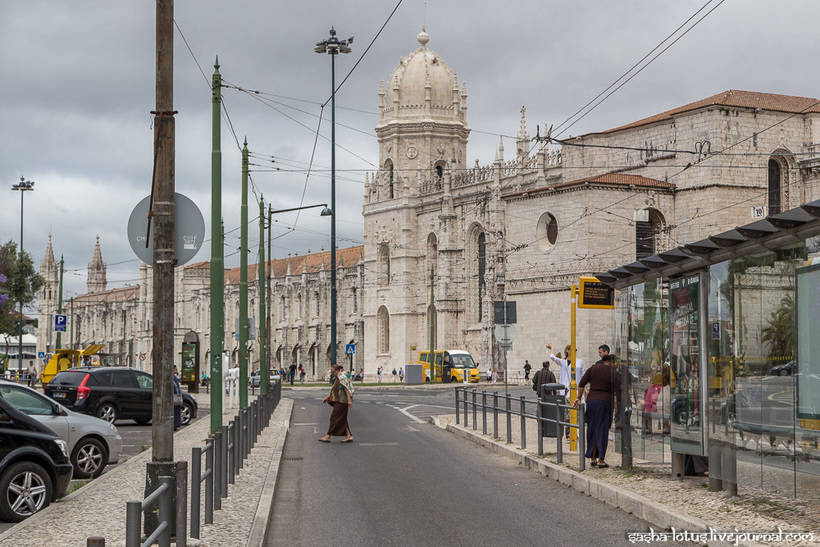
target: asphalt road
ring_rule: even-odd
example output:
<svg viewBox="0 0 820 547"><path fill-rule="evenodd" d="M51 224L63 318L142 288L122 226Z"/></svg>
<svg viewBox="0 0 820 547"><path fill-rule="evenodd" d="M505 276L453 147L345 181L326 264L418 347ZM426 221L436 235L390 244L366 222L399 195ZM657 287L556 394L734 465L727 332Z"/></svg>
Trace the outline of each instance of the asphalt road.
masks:
<svg viewBox="0 0 820 547"><path fill-rule="evenodd" d="M356 441L342 445L336 437L330 446L316 441L327 429L330 408L320 403L327 390L290 390L285 395L296 400L276 495L267 545L506 545L549 544L626 545L625 531L648 529L648 523L529 471L424 421L427 416L451 411L454 397L450 390L400 389L378 390L363 388L357 391L349 422Z"/></svg>

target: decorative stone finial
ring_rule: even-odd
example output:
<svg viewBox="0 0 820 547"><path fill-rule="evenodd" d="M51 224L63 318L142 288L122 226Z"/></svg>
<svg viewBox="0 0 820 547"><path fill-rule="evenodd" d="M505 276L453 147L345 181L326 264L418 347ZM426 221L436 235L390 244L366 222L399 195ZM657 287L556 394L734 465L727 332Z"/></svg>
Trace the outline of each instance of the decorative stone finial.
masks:
<svg viewBox="0 0 820 547"><path fill-rule="evenodd" d="M422 47L426 47L426 45L429 41L430 39L430 35L426 32L424 24L422 27L422 31L417 35L417 39L421 46Z"/></svg>

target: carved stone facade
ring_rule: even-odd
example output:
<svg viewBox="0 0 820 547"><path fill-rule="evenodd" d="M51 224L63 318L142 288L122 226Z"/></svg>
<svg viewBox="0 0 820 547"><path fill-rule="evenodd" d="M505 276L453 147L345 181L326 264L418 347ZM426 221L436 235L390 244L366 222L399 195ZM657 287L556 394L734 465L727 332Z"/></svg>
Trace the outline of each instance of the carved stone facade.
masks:
<svg viewBox="0 0 820 547"><path fill-rule="evenodd" d="M419 48L402 60L389 80L392 94L379 89L379 173L365 181L365 286L368 292L364 316L366 330L390 339L388 352L378 340L365 340L366 372L372 375L380 364L389 370L416 360L417 352L430 346L431 296L435 303L435 347L468 349L483 369L504 370L503 355L493 337L492 302L505 299L517 302L517 337L508 356L510 370L519 372L526 358L534 363L543 359L546 341L559 348L569 341L570 287L582 275L590 275L751 221L755 216L786 209L820 197L820 110L816 99L731 90L621 127L548 145L531 141L523 107L514 157L505 160L503 140L491 165L466 166L462 160L467 138L466 91L458 94L454 76L442 59L426 47L430 37L422 31ZM580 310L577 316L579 356L593 360L597 345L611 340L609 311Z"/></svg>
<svg viewBox="0 0 820 547"><path fill-rule="evenodd" d="M428 348L432 321L436 348L467 348L484 369L504 370L504 355L493 337L492 302L506 299L517 303L517 337L507 357L511 371L519 371L525 359L535 364L543 359L546 341L559 348L569 341L570 287L580 276L600 272L746 223L754 218L820 198L820 108L816 99L731 90L616 128L552 143L534 142L522 107L514 154L506 158L503 140L492 163L467 166L467 91L443 59L427 47L429 34L418 34L419 47L400 62L388 80L379 86L378 171L364 178L364 246L339 250L339 362L346 342L358 342L355 367L373 378L379 365L389 372L416 360L419 350ZM329 260L326 253L273 261L272 342L273 365L303 364L309 375L324 376L329 362ZM131 292L105 291L105 273L96 249L89 271L89 305L79 314L80 342L108 343L110 352L129 350L122 362L150 367L151 276L147 267L140 269L141 284ZM208 263L177 269L177 343L191 329L199 334L204 364L208 345ZM598 344L612 341L610 311L578 310L578 355L591 362ZM235 361L234 320L238 315L238 270L226 271L226 347ZM54 262L50 247L41 269L48 281L41 295L42 314L54 306ZM258 314L255 266L249 266L250 315Z"/></svg>

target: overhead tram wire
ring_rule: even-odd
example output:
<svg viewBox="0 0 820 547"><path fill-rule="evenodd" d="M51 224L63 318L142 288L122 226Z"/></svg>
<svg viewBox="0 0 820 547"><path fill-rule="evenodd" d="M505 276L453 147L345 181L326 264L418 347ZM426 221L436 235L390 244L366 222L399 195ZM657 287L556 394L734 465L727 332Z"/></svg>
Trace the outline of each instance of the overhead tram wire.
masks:
<svg viewBox="0 0 820 547"><path fill-rule="evenodd" d="M404 0L399 0L384 22L360 56L354 64L348 73L333 91L330 97L322 103L322 107L324 107L330 102L332 97L336 94L350 77L370 50L399 7L400 7Z"/></svg>
<svg viewBox="0 0 820 547"><path fill-rule="evenodd" d="M609 97L620 89L646 68L659 57L678 42L682 38L725 2L725 0L720 0L713 6L702 16L647 62L626 79L605 95L571 123L559 131L556 136L560 136L589 114ZM696 15L713 0L708 0L701 9L692 16ZM691 16L684 24L691 20ZM668 37L664 42L670 38Z"/></svg>
<svg viewBox="0 0 820 547"><path fill-rule="evenodd" d="M606 88L600 92L592 99L576 111L570 116L553 129L556 131L559 130L580 113L613 87L630 73L673 36L677 33L687 24L710 4L714 0L709 0L668 35L651 50L639 60L630 67Z"/></svg>

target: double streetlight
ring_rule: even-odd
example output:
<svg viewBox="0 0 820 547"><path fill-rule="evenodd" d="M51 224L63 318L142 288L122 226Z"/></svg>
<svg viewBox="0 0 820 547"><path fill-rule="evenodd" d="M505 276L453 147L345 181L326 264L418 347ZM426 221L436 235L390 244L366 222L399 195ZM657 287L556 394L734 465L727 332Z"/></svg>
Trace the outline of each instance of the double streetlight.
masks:
<svg viewBox="0 0 820 547"><path fill-rule="evenodd" d="M25 180L21 175L20 182L12 186L12 190L20 192L21 202L20 233L20 243L19 260L23 261L23 222L24 200L24 193L27 191L33 191L34 182ZM23 331L23 302L21 297L19 304L18 340L18 371L22 373L23 345L22 341Z"/></svg>
<svg viewBox="0 0 820 547"><path fill-rule="evenodd" d="M330 310L331 334L331 366L336 365L337 355L337 299L336 276L336 221L335 212L336 208L335 199L335 94L336 90L335 81L335 56L341 53L348 53L352 51L350 47L353 41L353 36L346 40L339 40L336 36L335 28L330 28L330 38L316 44L314 51L320 54L329 54L331 58L331 81L332 85L331 104L331 203L329 212L326 207L322 215L330 214L331 218L331 306Z"/></svg>

